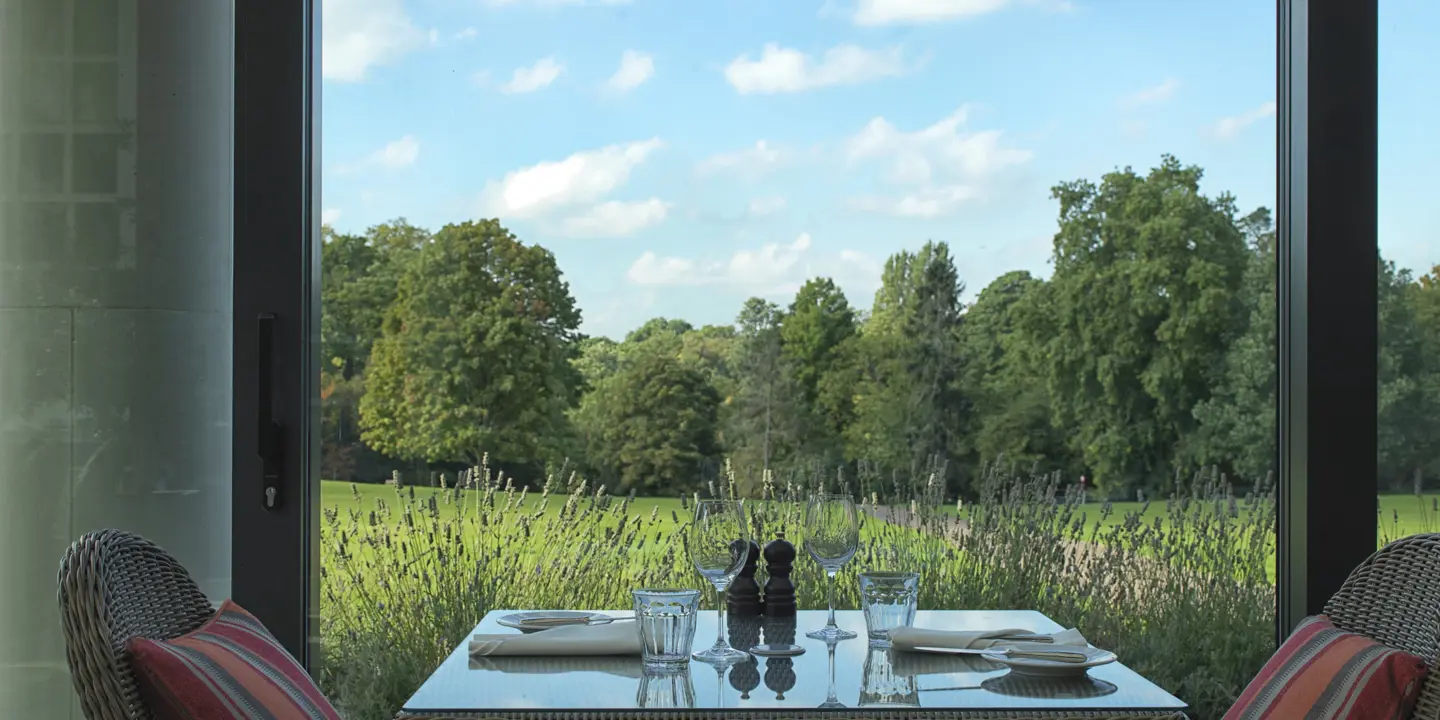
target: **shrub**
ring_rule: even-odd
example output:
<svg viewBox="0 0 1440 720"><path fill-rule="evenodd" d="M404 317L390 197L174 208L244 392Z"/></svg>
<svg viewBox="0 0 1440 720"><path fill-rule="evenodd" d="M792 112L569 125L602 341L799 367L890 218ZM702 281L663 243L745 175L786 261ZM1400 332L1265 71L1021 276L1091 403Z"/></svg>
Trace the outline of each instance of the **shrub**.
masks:
<svg viewBox="0 0 1440 720"><path fill-rule="evenodd" d="M875 494L863 498L861 548L837 581L837 608L857 607L856 573L872 568L917 569L922 573L922 609L1038 609L1064 625L1078 627L1098 646L1114 649L1125 663L1191 704L1197 718L1220 717L1273 650L1273 588L1268 573L1273 551L1274 504L1269 492L1237 500L1220 478L1203 475L1165 502L1163 514L1136 513L1115 518L1105 505L1099 518L1086 516L1077 492L1060 490L1055 477L1018 477L995 466L985 473L979 500L947 508L938 496L939 474L931 473L890 494L887 505ZM354 720L389 718L490 608L628 608L631 587L700 584L683 548L691 498L681 498L677 507L639 512L632 498L615 498L579 479L552 480L541 493L528 493L483 467L466 474L459 486L436 490L397 489L394 498L360 508L326 508L322 534L322 655L317 679L342 712ZM759 541L785 530L794 539L805 496L822 480L795 477L782 486L770 476L750 504ZM825 608L825 578L802 552L794 573L801 609ZM735 485L723 478L705 494L733 494ZM876 487L875 478L858 478L857 487Z"/></svg>

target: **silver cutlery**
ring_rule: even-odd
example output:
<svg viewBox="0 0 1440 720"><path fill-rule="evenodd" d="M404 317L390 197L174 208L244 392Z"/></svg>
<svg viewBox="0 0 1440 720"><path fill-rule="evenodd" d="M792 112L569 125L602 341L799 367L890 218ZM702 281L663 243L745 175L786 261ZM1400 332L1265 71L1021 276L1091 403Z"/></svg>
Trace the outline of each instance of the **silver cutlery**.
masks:
<svg viewBox="0 0 1440 720"><path fill-rule="evenodd" d="M1040 659L1071 663L1083 663L1090 660L1090 656L1082 652L1059 650L1023 650L1015 648L1005 647L980 649L964 648L949 648L926 646L914 648L919 651L967 655L1000 655L1010 657Z"/></svg>
<svg viewBox="0 0 1440 720"><path fill-rule="evenodd" d="M606 617L537 617L525 619L524 624L528 626L553 626L576 625L601 625L615 622L630 621L636 619L632 617Z"/></svg>

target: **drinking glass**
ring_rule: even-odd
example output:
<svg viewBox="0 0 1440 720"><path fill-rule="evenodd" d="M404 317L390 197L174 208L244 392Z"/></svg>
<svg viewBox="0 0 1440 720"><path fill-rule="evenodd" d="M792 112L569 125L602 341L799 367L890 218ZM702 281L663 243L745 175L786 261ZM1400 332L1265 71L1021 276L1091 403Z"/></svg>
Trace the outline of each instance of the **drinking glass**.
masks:
<svg viewBox="0 0 1440 720"><path fill-rule="evenodd" d="M713 647L693 655L694 659L714 663L741 662L749 657L748 653L733 648L729 645L726 634L726 591L746 561L750 545L749 528L742 503L730 500L703 500L697 503L689 537L691 557L698 572L715 587L717 602L717 639Z"/></svg>
<svg viewBox="0 0 1440 720"><path fill-rule="evenodd" d="M688 664L693 646L700 593L698 589L644 589L632 591L634 615L641 646L643 664L648 669L656 671L672 671Z"/></svg>
<svg viewBox="0 0 1440 720"><path fill-rule="evenodd" d="M859 574L859 583L861 604L866 621L871 646L890 646L889 631L899 627L907 627L913 624L917 606L919 574L912 572L868 572Z"/></svg>
<svg viewBox="0 0 1440 720"><path fill-rule="evenodd" d="M840 568L855 555L858 545L859 521L855 503L849 495L833 494L819 494L812 497L807 504L804 521L804 544L809 554L825 571L827 576L828 622L824 628L807 633L807 637L828 641L855 638L857 633L841 629L836 625L834 609L834 591L835 577Z"/></svg>

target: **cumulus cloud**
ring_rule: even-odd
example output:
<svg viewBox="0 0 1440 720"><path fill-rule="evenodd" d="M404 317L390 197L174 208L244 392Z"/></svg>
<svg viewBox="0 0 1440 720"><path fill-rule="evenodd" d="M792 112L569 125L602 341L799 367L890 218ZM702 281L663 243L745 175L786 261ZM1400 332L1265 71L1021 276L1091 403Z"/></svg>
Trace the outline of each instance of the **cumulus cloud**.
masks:
<svg viewBox="0 0 1440 720"><path fill-rule="evenodd" d="M337 208L326 208L322 210L321 216L322 224L332 226L339 220L342 215L342 211Z"/></svg>
<svg viewBox="0 0 1440 720"><path fill-rule="evenodd" d="M389 143L357 162L336 167L336 171L343 174L377 168L390 171L402 169L414 164L417 160L421 144L412 136L407 134L399 139Z"/></svg>
<svg viewBox="0 0 1440 720"><path fill-rule="evenodd" d="M458 41L462 41L474 39L478 36L478 30L473 27L467 27L455 33L454 39Z"/></svg>
<svg viewBox="0 0 1440 720"><path fill-rule="evenodd" d="M970 132L964 130L968 112L964 106L951 115L927 127L910 132L902 131L883 117L874 117L857 133L846 140L844 150L848 159L854 162L872 159L884 160L890 164L889 179L899 183L921 183L930 181L938 175L973 177L985 176L1008 167L1028 162L1033 155L1030 151L1006 147L1001 144L1002 132L997 130Z"/></svg>
<svg viewBox="0 0 1440 720"><path fill-rule="evenodd" d="M907 59L901 47L873 50L853 45L840 45L826 51L818 60L799 50L782 47L776 43L769 43L763 49L759 57L754 59L748 54L739 55L726 66L724 73L729 84L740 94L762 94L791 93L826 87L864 83L884 78L901 76L917 70L925 63Z"/></svg>
<svg viewBox="0 0 1440 720"><path fill-rule="evenodd" d="M563 233L572 237L606 238L627 236L664 221L667 216L670 205L657 198L653 197L647 200L630 202L620 201L611 201L598 204L581 214L565 218L561 223Z"/></svg>
<svg viewBox="0 0 1440 720"><path fill-rule="evenodd" d="M784 161L787 152L783 149L772 145L765 140L759 140L753 146L737 151L713 155L697 163L695 170L697 174L704 176L725 172L733 172L749 175L758 175L776 167Z"/></svg>
<svg viewBox="0 0 1440 720"><path fill-rule="evenodd" d="M791 279L792 272L811 248L812 240L808 233L802 233L790 244L771 243L754 250L748 249L738 250L724 261L702 261L678 257L662 257L651 251L645 252L631 265L626 277L633 283L641 285L674 286L730 285L750 287L769 286Z"/></svg>
<svg viewBox="0 0 1440 720"><path fill-rule="evenodd" d="M536 61L533 65L518 67L513 70L509 81L500 84L498 88L502 93L513 94L521 94L534 92L549 86L565 72L566 66L562 63L557 62L553 56L547 56Z"/></svg>
<svg viewBox="0 0 1440 720"><path fill-rule="evenodd" d="M1075 9L1072 0L858 0L852 18L855 24L865 26L944 22L977 17L999 11L1013 5L1026 5L1054 12L1063 12Z"/></svg>
<svg viewBox="0 0 1440 720"><path fill-rule="evenodd" d="M1234 138L1251 125L1274 116L1277 108L1275 101L1269 101L1256 108L1237 115L1223 118L1210 127L1210 133L1215 137L1222 140L1228 140Z"/></svg>
<svg viewBox="0 0 1440 720"><path fill-rule="evenodd" d="M858 132L845 140L842 152L850 163L879 162L886 167L884 178L892 184L911 188L895 197L873 196L853 198L850 204L858 210L883 213L903 217L936 217L953 211L966 202L983 196L984 181L1009 168L1026 163L1034 156L1030 151L1007 146L1002 143L1003 133L997 130L973 131L966 130L967 109L963 107L928 127L910 131L901 130L883 117L873 118Z"/></svg>
<svg viewBox="0 0 1440 720"><path fill-rule="evenodd" d="M951 213L964 203L977 197L979 193L973 186L963 185L923 187L912 193L895 196L865 196L854 198L849 202L857 210L908 218L933 218Z"/></svg>
<svg viewBox="0 0 1440 720"><path fill-rule="evenodd" d="M428 34L416 27L406 12L403 0L324 0L322 8L325 19L322 31L322 74L325 79L343 82L358 82L366 79L372 68L390 64L427 43Z"/></svg>
<svg viewBox="0 0 1440 720"><path fill-rule="evenodd" d="M864 252L848 249L832 252L818 252L810 234L801 232L791 243L769 243L756 248L743 248L721 259L666 256L648 250L635 260L627 272L627 278L631 284L655 288L683 288L704 287L727 288L739 293L784 299L790 297L810 278L818 276L832 277L852 295L852 300L874 292L879 285L881 265Z"/></svg>
<svg viewBox="0 0 1440 720"><path fill-rule="evenodd" d="M625 50L622 55L619 67L613 75L606 81L604 88L611 92L622 93L631 91L648 81L654 74L654 62L652 56L635 50Z"/></svg>
<svg viewBox="0 0 1440 720"><path fill-rule="evenodd" d="M647 140L606 146L595 150L578 152L558 161L546 161L510 172L500 181L490 183L482 194L482 212L508 218L525 218L541 216L556 210L599 201L628 180L631 172L664 144L658 137Z"/></svg>

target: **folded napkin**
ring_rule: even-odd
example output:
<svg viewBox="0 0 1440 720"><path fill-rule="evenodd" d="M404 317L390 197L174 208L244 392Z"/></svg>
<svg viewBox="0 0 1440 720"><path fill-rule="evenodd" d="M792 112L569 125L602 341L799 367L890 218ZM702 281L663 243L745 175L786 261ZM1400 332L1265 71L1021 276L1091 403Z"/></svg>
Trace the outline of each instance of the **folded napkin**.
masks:
<svg viewBox="0 0 1440 720"><path fill-rule="evenodd" d="M913 650L917 647L934 647L984 649L999 645L1026 650L1042 650L1059 646L1088 646L1086 639L1074 628L1051 634L1038 634L1022 629L1005 629L981 631L952 631L907 627L901 627L890 631L890 640L895 648L903 650ZM1011 636L1028 636L1050 637L1051 642L1022 641L1004 639Z"/></svg>
<svg viewBox="0 0 1440 720"><path fill-rule="evenodd" d="M614 622L600 625L571 625L552 628L529 634L478 634L473 636L469 644L469 655L474 656L529 655L567 655L571 656L596 655L640 655L641 647L635 622Z"/></svg>

